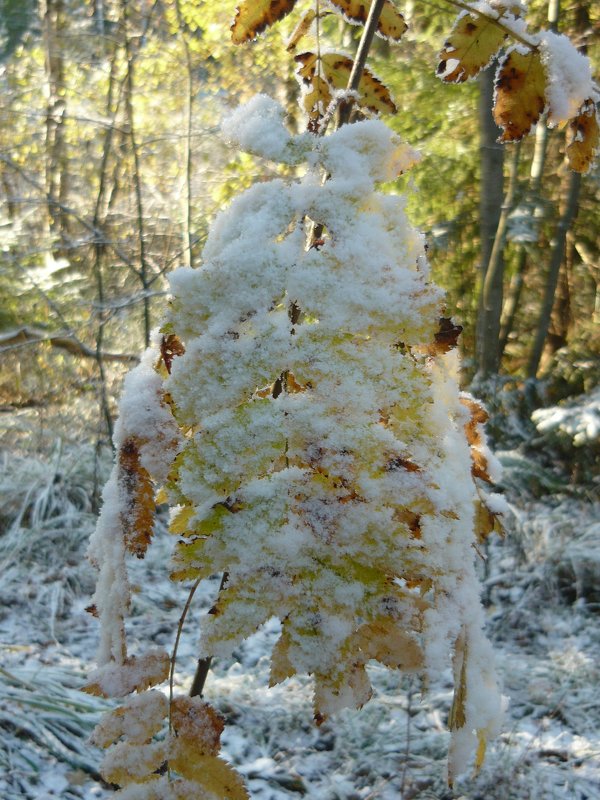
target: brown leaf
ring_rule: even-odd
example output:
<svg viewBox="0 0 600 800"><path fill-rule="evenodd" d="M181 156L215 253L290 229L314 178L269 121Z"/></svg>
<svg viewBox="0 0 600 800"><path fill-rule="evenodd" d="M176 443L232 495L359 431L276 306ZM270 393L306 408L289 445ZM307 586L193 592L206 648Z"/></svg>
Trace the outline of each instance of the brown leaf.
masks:
<svg viewBox="0 0 600 800"><path fill-rule="evenodd" d="M463 12L457 19L450 34L439 55L440 62L437 68L437 74L445 83L460 83L474 77L489 64L502 45L506 37L505 32L486 17Z"/></svg>
<svg viewBox="0 0 600 800"><path fill-rule="evenodd" d="M161 357L166 369L167 373L171 375L172 364L174 357L182 356L185 352L185 347L178 337L174 334L168 334L161 337L160 351Z"/></svg>
<svg viewBox="0 0 600 800"><path fill-rule="evenodd" d="M482 425L489 419L489 415L483 406L475 400L472 396L463 394L460 398L460 403L469 410L470 416L468 420L465 424L465 433L470 449L472 465L471 471L474 478L479 478L484 480L489 483L493 483L489 474L489 467L487 459L487 447Z"/></svg>
<svg viewBox="0 0 600 800"><path fill-rule="evenodd" d="M577 116L569 121L566 136L566 153L569 165L574 172L587 173L592 165L600 143L600 132L596 105L592 99L587 99L581 107Z"/></svg>
<svg viewBox="0 0 600 800"><path fill-rule="evenodd" d="M391 0L385 0L378 22L376 33L382 38L398 41L406 30L407 25L402 15ZM340 9L347 20L355 24L365 24L372 4L371 0L329 0L330 4Z"/></svg>
<svg viewBox="0 0 600 800"><path fill-rule="evenodd" d="M194 800L200 800L207 795L212 798L217 797L221 800L249 800L249 795L242 778L229 764L220 758L209 756L200 756L192 761L177 757L169 760L169 765L184 777L195 783L195 791L180 796Z"/></svg>
<svg viewBox="0 0 600 800"><path fill-rule="evenodd" d="M123 504L121 516L124 532L124 539L126 550L139 558L143 558L153 535L154 516L155 512L154 495L154 488L149 474L140 462L140 442L136 437L130 436L125 440L120 449L118 457L118 484L123 497Z"/></svg>
<svg viewBox="0 0 600 800"><path fill-rule="evenodd" d="M531 128L539 119L545 107L546 78L539 51L523 53L513 47L499 68L496 76L495 89L495 102L493 113L496 124L504 130L499 142L518 141L529 132Z"/></svg>
<svg viewBox="0 0 600 800"><path fill-rule="evenodd" d="M231 27L231 37L234 44L240 44L255 38L268 27L283 18L293 10L296 0L246 0L237 7L234 21Z"/></svg>
<svg viewBox="0 0 600 800"><path fill-rule="evenodd" d="M426 348L429 355L433 356L445 354L456 347L458 342L458 338L463 330L462 326L453 324L452 318L440 317L438 330L434 335L434 343Z"/></svg>

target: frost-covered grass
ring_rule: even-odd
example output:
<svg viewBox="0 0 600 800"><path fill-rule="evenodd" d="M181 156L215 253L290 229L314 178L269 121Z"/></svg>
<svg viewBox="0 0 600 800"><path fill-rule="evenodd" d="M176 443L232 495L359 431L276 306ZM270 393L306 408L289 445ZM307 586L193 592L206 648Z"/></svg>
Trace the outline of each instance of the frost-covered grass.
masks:
<svg viewBox="0 0 600 800"><path fill-rule="evenodd" d="M422 697L418 683L377 666L368 667L377 695L361 712L343 712L317 729L312 722L309 680L294 679L268 690L268 653L278 634L278 623L271 621L229 659L215 662L205 693L226 717L225 752L247 778L254 798L268 800L303 797L313 800L438 800L579 800L600 798L600 620L591 587L600 551L599 506L588 488L570 492L567 477L540 467L534 455L504 455L507 493L515 513L505 540L491 543L485 581L489 633L494 642L501 677L510 700L503 732L493 745L479 777L460 779L453 793L445 786L445 764L448 736L445 726L451 698L451 674ZM105 703L78 691L97 645L97 623L86 611L95 575L82 556L95 518L90 508L95 470L93 448L71 443L52 446L44 457L24 452L3 458L0 473L3 528L0 537L0 798L8 800L62 798L66 800L108 798L111 793L94 778L101 755L85 742ZM130 627L133 640L170 647L186 590L166 580L163 569L172 542L161 529L146 561L133 560L134 612ZM213 603L218 587L217 577L203 584L184 630L176 680L184 690L189 686L196 659L199 615ZM538 470L534 493L529 491L530 466Z"/></svg>

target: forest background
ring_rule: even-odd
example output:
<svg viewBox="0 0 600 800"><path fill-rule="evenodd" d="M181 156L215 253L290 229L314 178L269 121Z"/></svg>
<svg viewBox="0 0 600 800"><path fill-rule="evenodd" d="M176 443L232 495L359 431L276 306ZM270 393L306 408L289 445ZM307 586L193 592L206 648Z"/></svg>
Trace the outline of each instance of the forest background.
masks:
<svg viewBox="0 0 600 800"><path fill-rule="evenodd" d="M165 302L167 274L178 265L196 265L212 218L239 190L275 174L274 166L227 148L217 134L223 113L260 91L273 95L289 109L289 123L299 131L302 125L293 60L284 48L293 23L285 21L249 48L234 48L227 35L236 2L192 0L1 0L0 5L0 231L0 431L2 450L1 617L3 763L10 777L6 797L85 796L70 773L94 774L94 761L81 744L101 705L76 693L81 662L89 662L94 645L84 613L92 576L81 560L110 460L116 399L124 373L136 361ZM389 189L407 192L411 219L426 235L435 279L447 292L447 314L460 326L465 381L487 401L491 415L489 431L506 467L505 491L516 512L503 545L492 545L484 576L488 603L497 609L495 633L527 651L518 663L527 674L530 658L548 667L535 691L564 669L572 684L568 699L544 698L547 727L511 754L513 783L532 746L551 777L597 757L598 741L574 757L553 725L582 737L582 725L600 718L599 701L588 698L593 656L600 648L596 562L599 446L600 316L598 208L600 173L597 165L583 178L570 172L564 163L565 131L538 126L536 134L517 144L500 145L491 114L493 70L464 85L443 85L435 75L438 54L457 10L407 0L402 9L410 28L398 47L379 41L372 50L372 66L392 90L399 111L385 121L424 156L420 164ZM596 77L600 63L600 10L594 2L550 3L534 0L527 15L533 30L549 26L566 33L590 57ZM552 597L553 630L574 635L572 663L553 660L536 608ZM360 32L325 18L322 33L327 45L353 52ZM255 779L293 794L277 770L264 768ZM24 759L19 742L25 737L32 744ZM441 757L429 748L422 751L436 763ZM164 589L166 611L174 590ZM26 711L46 705L32 720ZM548 729L561 743L544 740ZM422 713L435 715L437 701ZM404 772L405 796L411 777ZM354 774L354 792L363 780Z"/></svg>

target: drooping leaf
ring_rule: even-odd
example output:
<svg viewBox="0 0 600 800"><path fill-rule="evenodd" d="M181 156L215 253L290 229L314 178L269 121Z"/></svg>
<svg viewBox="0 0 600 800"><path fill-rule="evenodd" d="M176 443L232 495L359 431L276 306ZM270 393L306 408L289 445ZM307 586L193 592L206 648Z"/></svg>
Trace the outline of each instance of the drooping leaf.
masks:
<svg viewBox="0 0 600 800"><path fill-rule="evenodd" d="M90 674L90 683L83 687L83 691L96 696L113 697L123 697L134 691L141 692L150 687L161 683L168 677L170 666L170 658L167 652L159 648L154 648L139 656L132 656L128 658L121 664L112 663L99 668Z"/></svg>
<svg viewBox="0 0 600 800"><path fill-rule="evenodd" d="M111 711L105 713L89 740L98 747L106 748L123 737L131 744L144 744L150 742L152 738L161 728L164 720L168 713L168 699L162 692L155 690L150 690L139 695L135 695L127 699L123 705Z"/></svg>
<svg viewBox="0 0 600 800"><path fill-rule="evenodd" d="M359 94L358 105L375 113L395 113L397 109L389 90L371 71L365 68L360 81L358 90ZM347 86L353 64L353 61L349 57L334 53L326 53L321 58L325 77L334 88L344 90Z"/></svg>
<svg viewBox="0 0 600 800"><path fill-rule="evenodd" d="M399 41L407 28L404 18L391 0L385 0L378 22L376 34L385 39ZM339 8L347 20L354 24L365 24L372 4L371 0L329 0L330 5Z"/></svg>
<svg viewBox="0 0 600 800"><path fill-rule="evenodd" d="M600 131L596 106L592 99L588 99L581 107L577 116L570 120L567 128L566 139L567 143L566 152L569 165L575 172L586 173L592 165L600 143Z"/></svg>
<svg viewBox="0 0 600 800"><path fill-rule="evenodd" d="M288 654L290 643L288 633L284 630L275 645L272 652L269 685L274 686L293 676L297 672L289 659Z"/></svg>
<svg viewBox="0 0 600 800"><path fill-rule="evenodd" d="M240 44L255 38L268 27L280 20L293 10L296 0L246 0L237 7L234 21L231 27L231 37L234 44Z"/></svg>
<svg viewBox="0 0 600 800"><path fill-rule="evenodd" d="M332 52L323 54L320 59L315 53L306 52L295 56L296 62L300 64L297 74L301 82L306 86L311 85L316 77L324 78L333 89L340 90L346 90L353 65L352 59L342 54ZM374 113L395 113L397 109L389 90L371 71L365 68L359 84L358 92L359 96L358 105Z"/></svg>
<svg viewBox="0 0 600 800"><path fill-rule="evenodd" d="M249 800L249 795L242 778L228 763L219 758L211 756L199 756L192 760L175 756L168 764L184 777L196 784L196 793L189 796L199 800L207 794L211 797L217 797L221 800Z"/></svg>
<svg viewBox="0 0 600 800"><path fill-rule="evenodd" d="M440 62L437 68L437 74L445 83L460 83L474 77L489 64L500 48L506 38L506 33L489 19L483 16L463 12L458 17L449 36L444 45L439 55Z"/></svg>
<svg viewBox="0 0 600 800"><path fill-rule="evenodd" d="M100 766L100 773L106 782L121 785L126 785L132 782L143 782L151 779L156 770L158 770L165 761L167 752L165 742L153 742L142 745L135 745L124 742L120 742L110 749L106 754Z"/></svg>
<svg viewBox="0 0 600 800"><path fill-rule="evenodd" d="M171 722L174 733L174 737L170 752L172 756L183 761L195 761L198 757L209 756L217 756L220 749L220 738L224 728L224 720L211 706L199 697L190 697L181 695L174 698L171 704Z"/></svg>
<svg viewBox="0 0 600 800"><path fill-rule="evenodd" d="M546 85L546 77L539 52L534 51L525 53L514 47L499 67L496 77L495 87L496 91L493 113L496 124L504 130L499 140L503 142L518 141L530 131L532 126L538 121L546 105L545 95Z"/></svg>
<svg viewBox="0 0 600 800"><path fill-rule="evenodd" d="M125 546L127 551L135 555L139 558L143 558L152 537L155 511L153 484L149 474L140 462L140 442L132 436L126 439L119 451L119 469L118 482L123 498L123 510L121 516L123 525Z"/></svg>
<svg viewBox="0 0 600 800"><path fill-rule="evenodd" d="M301 99L302 106L309 119L313 121L318 121L323 117L333 98L330 86L323 78L315 74L313 77L306 90L302 92Z"/></svg>
<svg viewBox="0 0 600 800"><path fill-rule="evenodd" d="M307 34L316 16L316 11L312 6L303 14L299 22L286 43L286 50L289 52L294 52L301 38Z"/></svg>
<svg viewBox="0 0 600 800"><path fill-rule="evenodd" d="M407 672L416 671L423 668L423 652L415 638L404 631L392 620L383 617L360 627L355 636L356 643L367 659L374 659L391 668L401 669Z"/></svg>

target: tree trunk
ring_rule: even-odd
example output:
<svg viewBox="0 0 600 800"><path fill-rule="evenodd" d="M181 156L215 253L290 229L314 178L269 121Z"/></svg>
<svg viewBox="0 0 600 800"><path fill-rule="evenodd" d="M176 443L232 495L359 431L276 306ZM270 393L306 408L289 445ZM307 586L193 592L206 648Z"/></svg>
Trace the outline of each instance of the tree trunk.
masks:
<svg viewBox="0 0 600 800"><path fill-rule="evenodd" d="M548 332L556 291L560 269L565 253L565 246L568 232L577 214L579 193L581 185L581 174L568 171L566 179L565 198L550 257L550 262L539 319L527 371L527 376L533 379L537 375L544 346Z"/></svg>
<svg viewBox="0 0 600 800"><path fill-rule="evenodd" d="M496 125L492 115L494 84L494 68L489 68L479 76L480 163L481 167L479 226L481 243L480 278L476 339L476 364L478 373L484 375L497 371L497 361L498 341L490 339L496 326L495 319L500 317L500 311L494 306L485 306L484 289L488 268L500 217L503 199L503 173L504 151L502 146L497 140L501 132ZM503 279L503 254L499 252L494 287L498 279ZM488 302L498 302L497 292L493 292L493 297L488 296Z"/></svg>
<svg viewBox="0 0 600 800"><path fill-rule="evenodd" d="M64 207L67 203L68 183L68 168L65 137L66 105L66 94L64 60L63 56L64 48L63 36L65 27L65 15L64 0L41 0L40 9L45 55L46 87L46 132L45 149L46 153L45 172L45 186L48 209L48 216L47 220L49 233L60 240L68 230L68 216L64 211ZM63 249L59 246L59 253Z"/></svg>

